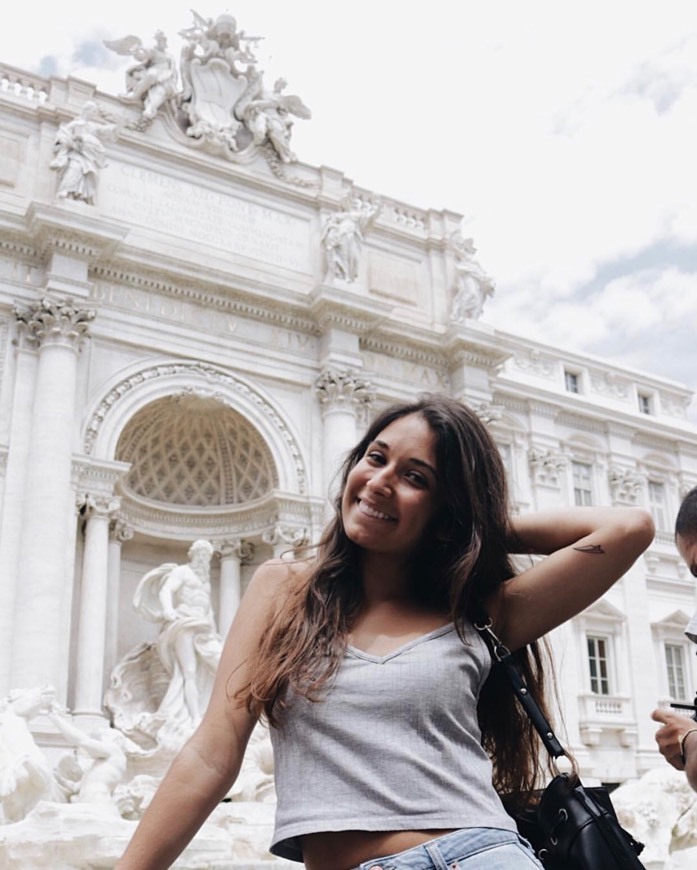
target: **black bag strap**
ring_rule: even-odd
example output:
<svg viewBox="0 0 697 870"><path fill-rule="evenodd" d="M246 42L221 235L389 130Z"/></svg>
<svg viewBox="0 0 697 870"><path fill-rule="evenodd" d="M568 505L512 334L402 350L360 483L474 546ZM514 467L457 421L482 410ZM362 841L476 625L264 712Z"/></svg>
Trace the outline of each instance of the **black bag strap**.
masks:
<svg viewBox="0 0 697 870"><path fill-rule="evenodd" d="M551 756L555 759L568 754L556 736L551 725L543 713L535 699L530 692L522 674L516 664L512 654L493 631L491 620L482 610L473 624L484 640L495 662L500 664L503 668L519 702L530 719L545 747Z"/></svg>

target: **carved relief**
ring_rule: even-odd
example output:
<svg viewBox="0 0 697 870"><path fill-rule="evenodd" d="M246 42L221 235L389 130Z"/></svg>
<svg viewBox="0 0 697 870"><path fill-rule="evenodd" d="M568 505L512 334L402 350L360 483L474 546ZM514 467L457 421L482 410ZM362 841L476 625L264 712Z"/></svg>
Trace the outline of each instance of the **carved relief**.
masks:
<svg viewBox="0 0 697 870"><path fill-rule="evenodd" d="M515 354L514 359L514 363L517 368L523 371L528 371L534 374L548 378L553 377L555 369L551 360L542 356L540 352L535 349L530 351L521 351Z"/></svg>
<svg viewBox="0 0 697 870"><path fill-rule="evenodd" d="M563 454L550 449L532 448L529 452L529 463L534 484L552 487L558 487L560 483L560 473L566 467L568 460Z"/></svg>
<svg viewBox="0 0 697 870"><path fill-rule="evenodd" d="M611 372L604 372L601 374L595 374L591 376L591 387L594 392L612 397L623 399L628 396L629 388L628 382L622 380L615 374Z"/></svg>
<svg viewBox="0 0 697 870"><path fill-rule="evenodd" d="M613 502L617 503L632 504L636 504L642 489L643 481L643 476L637 472L630 469L625 469L614 466L608 470L608 476Z"/></svg>
<svg viewBox="0 0 697 870"><path fill-rule="evenodd" d="M499 421L502 417L503 410L502 406L491 403L482 402L472 406L479 419L487 425Z"/></svg>
<svg viewBox="0 0 697 870"><path fill-rule="evenodd" d="M167 37L159 30L150 49L138 37L131 35L104 44L119 55L132 57L136 62L126 70L126 90L121 99L142 106L141 116L130 127L142 131L146 130L158 114L167 114L184 135L186 143L236 161L248 160L261 152L274 173L284 180L304 186L308 184L305 180L288 177L282 166L296 161L290 142L294 118L309 119L312 113L298 96L284 93L287 82L279 78L272 89L266 88L253 47L263 38L249 35L238 29L236 19L227 12L215 18L205 18L192 9L193 25L179 32L184 41L179 67L167 47Z"/></svg>

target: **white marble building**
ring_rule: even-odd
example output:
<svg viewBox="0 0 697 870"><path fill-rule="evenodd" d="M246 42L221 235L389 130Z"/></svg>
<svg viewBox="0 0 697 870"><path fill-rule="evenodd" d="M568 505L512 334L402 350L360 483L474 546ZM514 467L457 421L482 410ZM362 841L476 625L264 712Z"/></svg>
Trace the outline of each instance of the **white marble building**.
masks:
<svg viewBox="0 0 697 870"><path fill-rule="evenodd" d="M424 391L443 390L474 405L488 421L506 460L517 510L572 504L643 504L652 508L659 532L650 550L602 601L555 633L560 695L568 738L586 779L619 784L660 766L649 713L658 702L689 701L697 688L695 654L682 632L697 604L693 579L677 558L670 531L681 496L697 482L697 432L685 415L693 392L679 384L498 331L487 324L485 303L494 286L476 261L470 240L461 239L458 213L420 209L360 188L336 169L304 165L290 150L289 114L305 124L310 113L279 84L269 93L256 77L252 49L234 42L222 19L207 22L219 54L192 35L189 56L177 61L188 93L156 73L162 57L143 60L125 100L77 79L43 79L0 64L0 697L17 688L51 684L80 727L106 721L103 700L113 666L134 644L154 638L157 627L135 616L131 599L140 577L162 562L182 562L193 539L208 538L216 548L211 574L215 615L223 633L255 564L290 545L318 537L336 465L373 410ZM56 750L66 743L46 719L33 723L41 743ZM205 91L204 66L223 91L224 113Z"/></svg>

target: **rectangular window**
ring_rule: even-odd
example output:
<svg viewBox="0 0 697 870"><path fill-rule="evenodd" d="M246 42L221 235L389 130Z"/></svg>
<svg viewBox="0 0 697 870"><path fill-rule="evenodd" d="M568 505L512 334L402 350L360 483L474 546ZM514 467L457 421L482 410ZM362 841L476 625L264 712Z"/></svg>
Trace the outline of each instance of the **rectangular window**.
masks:
<svg viewBox="0 0 697 870"><path fill-rule="evenodd" d="M610 695L608 652L608 639L604 637L594 636L587 636L591 692L601 695Z"/></svg>
<svg viewBox="0 0 697 870"><path fill-rule="evenodd" d="M574 496L574 504L577 506L583 506L592 505L593 501L592 496L592 478L591 465L586 463L576 462L572 462L572 472Z"/></svg>
<svg viewBox="0 0 697 870"><path fill-rule="evenodd" d="M665 490L665 486L662 482L648 481L648 488L649 507L655 522L657 530L662 531L668 530Z"/></svg>
<svg viewBox="0 0 697 870"><path fill-rule="evenodd" d="M674 701L682 701L686 699L686 688L684 658L684 650L682 645L666 643L664 648L666 661L668 689L670 698Z"/></svg>
<svg viewBox="0 0 697 870"><path fill-rule="evenodd" d="M566 391L576 394L580 393L579 382L579 376L575 373L565 370L564 374Z"/></svg>
<svg viewBox="0 0 697 870"><path fill-rule="evenodd" d="M638 397L639 411L644 414L651 415L651 397L648 395L639 393Z"/></svg>

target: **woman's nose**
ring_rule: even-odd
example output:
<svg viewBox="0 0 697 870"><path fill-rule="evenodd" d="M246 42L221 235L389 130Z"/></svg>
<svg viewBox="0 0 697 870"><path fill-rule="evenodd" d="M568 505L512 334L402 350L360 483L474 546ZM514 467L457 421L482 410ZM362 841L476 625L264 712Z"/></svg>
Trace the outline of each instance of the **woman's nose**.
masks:
<svg viewBox="0 0 697 870"><path fill-rule="evenodd" d="M391 471L386 467L377 469L368 482L368 485L371 490L378 493L387 494L392 491L392 482Z"/></svg>

